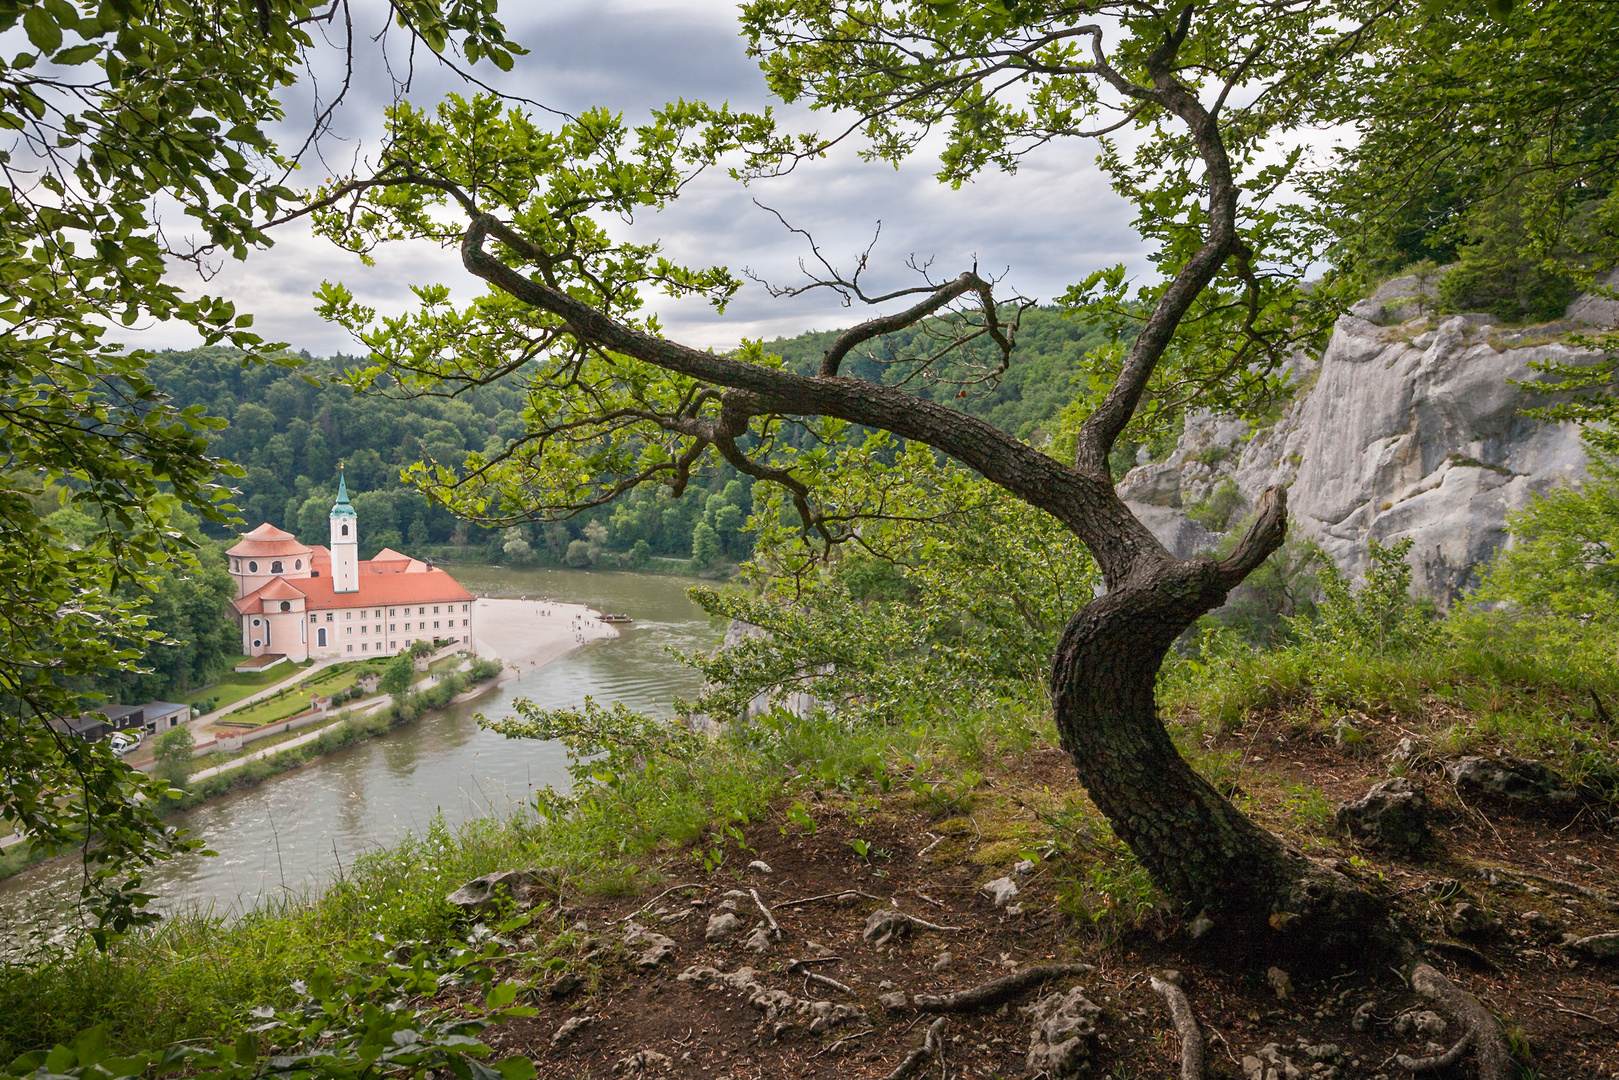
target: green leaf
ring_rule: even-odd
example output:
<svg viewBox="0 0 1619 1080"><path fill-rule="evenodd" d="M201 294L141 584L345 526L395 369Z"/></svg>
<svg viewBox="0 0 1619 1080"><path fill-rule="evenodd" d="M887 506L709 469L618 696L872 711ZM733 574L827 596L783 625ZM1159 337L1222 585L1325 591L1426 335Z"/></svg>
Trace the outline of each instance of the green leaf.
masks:
<svg viewBox="0 0 1619 1080"><path fill-rule="evenodd" d="M492 1011L510 1005L515 1001L518 989L515 983L509 981L497 984L490 989L485 1001L485 1009Z"/></svg>
<svg viewBox="0 0 1619 1080"><path fill-rule="evenodd" d="M526 1057L515 1056L503 1060L495 1064L495 1068L505 1080L534 1080L537 1074L535 1066L532 1060Z"/></svg>
<svg viewBox="0 0 1619 1080"><path fill-rule="evenodd" d="M61 46L62 32L56 21L41 7L35 7L27 11L23 17L24 29L31 43L42 52L48 55L53 53Z"/></svg>

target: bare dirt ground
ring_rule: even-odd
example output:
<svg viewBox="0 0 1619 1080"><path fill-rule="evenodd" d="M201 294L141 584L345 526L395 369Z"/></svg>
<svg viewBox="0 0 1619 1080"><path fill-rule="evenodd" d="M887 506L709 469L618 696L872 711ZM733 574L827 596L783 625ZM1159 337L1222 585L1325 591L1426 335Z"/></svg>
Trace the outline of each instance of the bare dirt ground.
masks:
<svg viewBox="0 0 1619 1080"><path fill-rule="evenodd" d="M1119 894L1095 885L1108 857L1083 849L1017 871L1030 838L1052 833L1037 812L1074 798L1078 788L1060 751L1038 749L992 770L966 811L942 820L905 789L864 801L807 795L789 817L787 801L744 827L747 849L706 873L688 851L670 855L659 885L631 898L569 894L518 945L548 962L516 961L512 975L530 985L538 1015L487 1032L501 1053L526 1053L546 1078L646 1076L736 1080L777 1077L887 1078L921 1042L934 1017L910 1006L884 1007L884 994L941 994L978 985L1036 965L1081 961L1095 969L1021 992L1003 1005L947 1017L934 1058L912 1075L951 1078L1027 1077L1032 1020L1020 1010L1048 994L1077 987L1100 1009L1084 1075L1122 1079L1179 1076L1180 1042L1150 975L1177 970L1205 1039L1208 1077L1287 1077L1390 1078L1409 1076L1391 1059L1450 1046L1460 1032L1456 1022L1418 1034L1410 1017L1435 1007L1408 989L1390 957L1313 967L1277 956L1235 961L1202 947L1168 912L1111 910ZM1319 830L1312 846L1382 878L1410 935L1427 940L1429 961L1498 1015L1532 1076L1553 1080L1619 1077L1619 963L1583 960L1564 948L1564 937L1619 929L1612 819L1581 806L1552 819L1462 802L1445 782L1429 774L1436 842L1420 856L1394 859ZM1248 742L1247 787L1303 780L1342 802L1386 776L1376 743L1350 754L1319 733L1282 726ZM887 907L937 924L879 947L861 938L869 915ZM982 886L1005 875L1016 881L1018 912L997 907ZM710 919L733 906L741 927L724 942L706 940ZM744 943L755 927L769 928L761 902L781 929L760 954ZM657 939L635 938L636 926L668 939L667 956L654 963L637 963ZM1483 913L1473 931L1457 928L1455 911L1464 902ZM1423 1077L1472 1077L1471 1057ZM1286 971L1288 985L1279 993L1273 968Z"/></svg>

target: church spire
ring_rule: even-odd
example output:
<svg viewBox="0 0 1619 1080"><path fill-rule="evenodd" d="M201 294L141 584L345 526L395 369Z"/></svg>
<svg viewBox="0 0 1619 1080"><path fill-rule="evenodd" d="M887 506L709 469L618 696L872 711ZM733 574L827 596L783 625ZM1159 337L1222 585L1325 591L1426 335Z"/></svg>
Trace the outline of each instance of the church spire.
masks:
<svg viewBox="0 0 1619 1080"><path fill-rule="evenodd" d="M331 512L332 517L344 516L349 517L356 516L346 489L346 480L341 463L338 493Z"/></svg>

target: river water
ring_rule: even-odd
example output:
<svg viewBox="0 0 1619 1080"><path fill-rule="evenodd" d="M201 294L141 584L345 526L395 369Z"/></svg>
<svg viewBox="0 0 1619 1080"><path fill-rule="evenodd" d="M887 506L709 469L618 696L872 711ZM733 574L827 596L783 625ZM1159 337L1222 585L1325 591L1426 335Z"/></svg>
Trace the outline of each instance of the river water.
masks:
<svg viewBox="0 0 1619 1080"><path fill-rule="evenodd" d="M367 850L392 844L408 833L422 834L438 813L451 825L481 816L504 814L543 785L566 787L565 755L557 743L506 739L478 728L477 714L494 719L512 714L511 701L525 696L544 708L577 704L588 694L603 702L621 701L633 709L668 713L672 697L694 695L701 676L669 653L712 649L720 636L686 595L690 580L624 573L447 566L468 590L483 597L549 597L634 616L634 626L621 628L621 637L589 644L470 702L437 713L172 819L218 856L184 856L151 868L143 882L160 911L202 906L224 914L250 909L264 897L317 891L339 868ZM63 905L76 899L82 870L78 860L64 857L0 882L0 953L60 918Z"/></svg>

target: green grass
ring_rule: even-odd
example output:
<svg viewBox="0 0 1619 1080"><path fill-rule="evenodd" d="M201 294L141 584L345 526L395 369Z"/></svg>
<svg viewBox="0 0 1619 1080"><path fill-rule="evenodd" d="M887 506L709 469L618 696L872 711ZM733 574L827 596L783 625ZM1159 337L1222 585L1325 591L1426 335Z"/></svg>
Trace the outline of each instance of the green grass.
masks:
<svg viewBox="0 0 1619 1080"><path fill-rule="evenodd" d="M310 662L295 665L281 664L267 671L245 674L231 673L212 685L189 692L179 699L179 703L190 704L205 700L214 700L216 709L223 708L285 679L293 677L298 670L308 667Z"/></svg>

